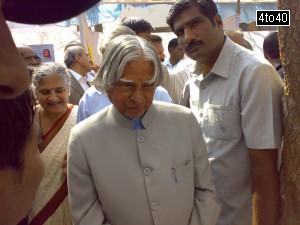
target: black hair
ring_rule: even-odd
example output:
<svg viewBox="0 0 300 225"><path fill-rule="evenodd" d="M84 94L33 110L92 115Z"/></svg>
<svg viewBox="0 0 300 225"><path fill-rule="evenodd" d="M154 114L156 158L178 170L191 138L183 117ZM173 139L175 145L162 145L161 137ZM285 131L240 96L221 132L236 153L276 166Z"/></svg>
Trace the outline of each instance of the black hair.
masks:
<svg viewBox="0 0 300 225"><path fill-rule="evenodd" d="M121 23L121 25L128 27L134 31L137 34L145 32L150 32L154 31L154 29L150 23L143 19L136 17L127 17L129 18L124 18Z"/></svg>
<svg viewBox="0 0 300 225"><path fill-rule="evenodd" d="M180 0L176 2L175 2L173 6L171 8L167 16L166 21L170 27L174 32L174 25L173 23L175 18L179 16L184 10L193 7L198 7L199 11L207 17L212 23L215 26L214 18L216 14L218 14L217 6L213 0Z"/></svg>
<svg viewBox="0 0 300 225"><path fill-rule="evenodd" d="M33 93L31 89L27 89L22 95L12 99L1 99L0 102L0 169L1 171L7 167L11 167L17 170L22 170L23 166L23 162L24 148L26 142L29 136L31 129L34 120L35 108L34 104L35 100Z"/></svg>
<svg viewBox="0 0 300 225"><path fill-rule="evenodd" d="M151 42L158 43L162 43L162 38L160 36L152 34L151 37Z"/></svg>
<svg viewBox="0 0 300 225"><path fill-rule="evenodd" d="M168 50L170 51L171 48L174 49L179 45L178 38L174 38L170 40L168 44Z"/></svg>
<svg viewBox="0 0 300 225"><path fill-rule="evenodd" d="M273 32L269 34L265 37L263 44L263 51L268 54L269 57L273 59L279 59L280 57L279 43L278 36L278 32Z"/></svg>

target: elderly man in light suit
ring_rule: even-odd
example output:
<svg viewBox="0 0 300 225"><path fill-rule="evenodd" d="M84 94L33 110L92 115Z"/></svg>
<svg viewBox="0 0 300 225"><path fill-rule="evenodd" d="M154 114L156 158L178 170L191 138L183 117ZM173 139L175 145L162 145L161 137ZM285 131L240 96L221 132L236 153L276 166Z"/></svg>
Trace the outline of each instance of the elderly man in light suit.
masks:
<svg viewBox="0 0 300 225"><path fill-rule="evenodd" d="M211 171L201 129L189 108L167 103L152 102L155 89L162 80L162 69L160 61L155 49L150 43L139 37L128 35L122 35L112 40L108 45L95 80L95 87L103 93L107 93L112 105L104 109L76 125L71 132L68 150L68 181L72 218L75 225L110 225L215 225L220 209L216 201L215 189L211 179Z"/></svg>

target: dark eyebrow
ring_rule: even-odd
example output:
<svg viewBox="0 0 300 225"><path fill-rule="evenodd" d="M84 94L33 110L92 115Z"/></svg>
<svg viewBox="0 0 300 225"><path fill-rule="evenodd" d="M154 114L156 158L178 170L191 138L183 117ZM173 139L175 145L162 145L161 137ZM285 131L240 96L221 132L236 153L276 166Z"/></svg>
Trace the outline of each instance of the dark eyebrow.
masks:
<svg viewBox="0 0 300 225"><path fill-rule="evenodd" d="M201 17L198 16L191 19L191 20L186 23L189 25L194 22L196 21L203 20Z"/></svg>

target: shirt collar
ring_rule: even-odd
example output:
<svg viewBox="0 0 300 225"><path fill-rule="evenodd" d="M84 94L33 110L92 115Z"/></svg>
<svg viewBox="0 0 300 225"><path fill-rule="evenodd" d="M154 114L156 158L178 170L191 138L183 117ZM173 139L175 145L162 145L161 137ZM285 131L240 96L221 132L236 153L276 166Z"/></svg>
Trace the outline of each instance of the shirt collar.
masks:
<svg viewBox="0 0 300 225"><path fill-rule="evenodd" d="M172 68L173 67L172 64L171 64L169 59L163 63L167 68Z"/></svg>
<svg viewBox="0 0 300 225"><path fill-rule="evenodd" d="M230 74L230 68L232 61L232 56L234 52L235 47L236 47L234 43L231 39L226 36L225 42L219 55L213 67L210 72L216 75L226 78L228 78ZM192 71L192 75L198 75L201 73L201 69L199 64L196 62Z"/></svg>
<svg viewBox="0 0 300 225"><path fill-rule="evenodd" d="M70 71L77 81L81 80L83 78L84 80L84 77L76 72L70 69L67 69Z"/></svg>
<svg viewBox="0 0 300 225"><path fill-rule="evenodd" d="M111 108L114 119L115 117L116 122L120 124L122 126L130 130L133 130L135 123L136 120L131 120L126 117L119 112L116 107L112 105ZM141 119L140 123L145 129L149 126L151 122L154 117L155 111L155 109L153 105L154 104L153 102L147 111Z"/></svg>
<svg viewBox="0 0 300 225"><path fill-rule="evenodd" d="M279 62L274 65L274 66L277 71L281 69L282 68L282 64L283 63Z"/></svg>

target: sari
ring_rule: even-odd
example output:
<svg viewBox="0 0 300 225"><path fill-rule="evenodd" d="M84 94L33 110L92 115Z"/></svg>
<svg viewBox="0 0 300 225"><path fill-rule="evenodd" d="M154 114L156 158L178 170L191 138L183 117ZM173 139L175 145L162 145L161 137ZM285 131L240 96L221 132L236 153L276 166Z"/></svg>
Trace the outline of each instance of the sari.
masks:
<svg viewBox="0 0 300 225"><path fill-rule="evenodd" d="M62 163L67 151L68 141L71 129L76 123L78 106L71 105L68 109L65 114L61 116L58 120L44 136L42 136L42 142L39 147L45 168L45 173L41 182L32 207L30 210L28 217L28 224L31 225L72 225L68 195L67 182L67 177L62 172Z"/></svg>

